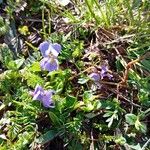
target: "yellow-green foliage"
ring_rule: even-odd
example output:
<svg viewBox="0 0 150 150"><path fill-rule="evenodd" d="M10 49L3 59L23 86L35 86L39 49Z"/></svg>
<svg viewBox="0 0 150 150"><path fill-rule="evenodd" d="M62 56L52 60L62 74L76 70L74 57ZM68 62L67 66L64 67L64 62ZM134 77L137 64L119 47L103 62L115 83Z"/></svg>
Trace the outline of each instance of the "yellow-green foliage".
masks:
<svg viewBox="0 0 150 150"><path fill-rule="evenodd" d="M4 22L4 20L0 15L0 36L4 35L8 30L9 29L8 24Z"/></svg>

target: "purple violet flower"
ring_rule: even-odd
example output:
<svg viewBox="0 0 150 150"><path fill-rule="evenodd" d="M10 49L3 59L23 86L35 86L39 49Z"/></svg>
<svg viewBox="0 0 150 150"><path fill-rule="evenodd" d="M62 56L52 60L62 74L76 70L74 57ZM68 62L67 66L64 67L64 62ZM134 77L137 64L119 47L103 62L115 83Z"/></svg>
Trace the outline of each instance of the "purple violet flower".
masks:
<svg viewBox="0 0 150 150"><path fill-rule="evenodd" d="M100 79L100 77L99 73L91 73L89 76L92 80L97 81L101 80Z"/></svg>
<svg viewBox="0 0 150 150"><path fill-rule="evenodd" d="M59 64L57 58L61 50L61 45L56 43L53 44L47 41L46 41L42 43L41 43L39 47L40 50L42 55L44 58L41 60L40 65L43 70L46 70L50 72L56 70L58 70Z"/></svg>
<svg viewBox="0 0 150 150"><path fill-rule="evenodd" d="M108 66L102 65L101 69L101 73L100 74L102 80L104 77L108 77L111 81L111 79L113 76L112 75L108 73Z"/></svg>
<svg viewBox="0 0 150 150"><path fill-rule="evenodd" d="M52 56L57 57L59 54L61 50L61 45L56 43L53 44L47 41L45 41L41 43L39 47L40 50L43 57L48 57L52 55Z"/></svg>
<svg viewBox="0 0 150 150"><path fill-rule="evenodd" d="M44 91L43 97L42 97L41 101L43 104L43 106L48 108L49 107L54 108L53 102L52 99L53 91L49 90L48 91Z"/></svg>
<svg viewBox="0 0 150 150"><path fill-rule="evenodd" d="M38 100L42 99L42 93L44 93L44 91L42 87L40 86L36 86L34 92L32 93L33 99L34 100Z"/></svg>
<svg viewBox="0 0 150 150"><path fill-rule="evenodd" d="M53 104L52 96L54 92L55 91L49 90L44 90L41 86L37 85L35 88L34 92L32 93L33 99L34 100L40 100L38 101L42 102L43 106L47 108L54 108L55 106Z"/></svg>
<svg viewBox="0 0 150 150"><path fill-rule="evenodd" d="M96 82L99 81L99 80L105 78L103 77L107 77L111 80L113 76L108 72L108 66L103 65L101 68L101 72L99 73L91 73L89 76L90 78Z"/></svg>
<svg viewBox="0 0 150 150"><path fill-rule="evenodd" d="M58 65L59 67L58 60L53 58L46 57L41 60L40 65L43 70L47 70L47 71L51 72L55 70L58 70Z"/></svg>
<svg viewBox="0 0 150 150"><path fill-rule="evenodd" d="M101 88L101 84L98 82L100 79L100 74L98 73L91 73L89 76L94 82L91 86L92 91L94 91Z"/></svg>

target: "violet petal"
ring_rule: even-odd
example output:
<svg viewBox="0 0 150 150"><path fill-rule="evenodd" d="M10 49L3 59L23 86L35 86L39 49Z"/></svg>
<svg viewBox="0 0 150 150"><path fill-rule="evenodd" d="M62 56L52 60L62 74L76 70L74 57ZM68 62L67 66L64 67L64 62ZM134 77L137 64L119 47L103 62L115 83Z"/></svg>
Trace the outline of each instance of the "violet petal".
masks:
<svg viewBox="0 0 150 150"><path fill-rule="evenodd" d="M104 65L102 65L101 70L101 74L100 72L101 79L102 79L107 76L108 67Z"/></svg>
<svg viewBox="0 0 150 150"><path fill-rule="evenodd" d="M46 57L42 59L40 63L41 68L44 70L46 70L50 72L56 70L58 70L58 65L59 67L58 60L53 58Z"/></svg>
<svg viewBox="0 0 150 150"><path fill-rule="evenodd" d="M54 107L52 99L52 92L50 89L49 91L45 91L41 101L42 102L44 107L49 107L53 108Z"/></svg>
<svg viewBox="0 0 150 150"><path fill-rule="evenodd" d="M97 73L92 73L88 76L95 81L99 81L100 79L100 75Z"/></svg>
<svg viewBox="0 0 150 150"><path fill-rule="evenodd" d="M42 42L39 46L39 48L43 57L47 57L49 54L50 52L50 48L49 50L50 43L47 41Z"/></svg>
<svg viewBox="0 0 150 150"><path fill-rule="evenodd" d="M35 91L33 93L33 100L41 100L42 99L42 95L44 92L43 88L41 86L37 85L35 88Z"/></svg>
<svg viewBox="0 0 150 150"><path fill-rule="evenodd" d="M49 50L50 52L55 58L58 57L59 54L61 50L61 45L60 45L56 43L54 44L50 44L49 46Z"/></svg>
<svg viewBox="0 0 150 150"><path fill-rule="evenodd" d="M59 53L60 53L62 48L60 44L56 43L52 44L52 47Z"/></svg>

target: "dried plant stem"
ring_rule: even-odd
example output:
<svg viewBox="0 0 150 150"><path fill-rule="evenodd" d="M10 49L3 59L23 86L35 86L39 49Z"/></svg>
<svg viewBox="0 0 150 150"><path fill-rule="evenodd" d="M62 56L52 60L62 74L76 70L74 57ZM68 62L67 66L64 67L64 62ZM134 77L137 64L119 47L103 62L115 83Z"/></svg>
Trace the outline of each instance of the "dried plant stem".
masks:
<svg viewBox="0 0 150 150"><path fill-rule="evenodd" d="M121 82L118 83L117 88L118 94L119 92L119 87L123 85L127 85L128 75L131 67L138 62L150 56L150 52L149 51L147 52L142 56L134 60L133 60L127 64L124 74L124 75ZM117 93L117 98L118 100L119 96Z"/></svg>

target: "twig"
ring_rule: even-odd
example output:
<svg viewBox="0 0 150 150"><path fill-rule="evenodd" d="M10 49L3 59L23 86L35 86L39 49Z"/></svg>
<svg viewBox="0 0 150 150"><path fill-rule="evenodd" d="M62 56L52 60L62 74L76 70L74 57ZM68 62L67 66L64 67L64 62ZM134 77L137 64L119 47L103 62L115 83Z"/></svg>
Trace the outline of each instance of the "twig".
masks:
<svg viewBox="0 0 150 150"><path fill-rule="evenodd" d="M116 43L125 39L129 39L128 38L136 36L136 34L132 34L130 35L126 35L122 37L120 37L116 39L109 42L103 43L107 45L108 45Z"/></svg>
<svg viewBox="0 0 150 150"><path fill-rule="evenodd" d="M124 74L121 82L118 83L117 90L119 94L119 87L122 85L127 85L128 76L130 68L135 64L140 61L144 59L149 57L150 55L150 51L146 52L145 54L138 58L129 62L126 66ZM117 98L118 100L118 96L117 94Z"/></svg>
<svg viewBox="0 0 150 150"><path fill-rule="evenodd" d="M134 98L133 95L133 90L131 93L131 101L132 103ZM133 113L133 105L131 105L131 111L129 112Z"/></svg>
<svg viewBox="0 0 150 150"><path fill-rule="evenodd" d="M91 139L90 150L94 150L94 146L93 133L93 129L91 132Z"/></svg>
<svg viewBox="0 0 150 150"><path fill-rule="evenodd" d="M145 150L145 149L149 143L150 141L150 139L148 139L148 140L143 146L141 150Z"/></svg>
<svg viewBox="0 0 150 150"><path fill-rule="evenodd" d="M24 16L15 16L16 18L14 19L18 20L22 19L23 20L31 22L38 22L42 23L42 20L41 19L37 19ZM8 17L2 14L2 17L5 19L9 18Z"/></svg>
<svg viewBox="0 0 150 150"><path fill-rule="evenodd" d="M119 97L124 99L124 100L128 102L134 106L141 108L141 106L137 104L136 104L133 102L129 100L119 93L118 92L118 91L113 90L109 89L110 91L116 94L117 94L118 98L119 98Z"/></svg>
<svg viewBox="0 0 150 150"><path fill-rule="evenodd" d="M137 104L134 103L123 96L124 95L118 94L118 96L122 98L126 101L128 102L134 106L141 108L141 106Z"/></svg>
<svg viewBox="0 0 150 150"><path fill-rule="evenodd" d="M120 84L124 83L122 84L126 84L128 77L129 70L133 65L142 60L150 56L150 51L147 52L142 56L132 61L127 64L123 78L121 82L120 83Z"/></svg>
<svg viewBox="0 0 150 150"><path fill-rule="evenodd" d="M83 74L83 73L95 68L96 67L92 66L79 73L69 78L69 80L71 80L80 75Z"/></svg>
<svg viewBox="0 0 150 150"><path fill-rule="evenodd" d="M118 86L118 83L112 82L103 81L99 81L100 84L104 84L111 85ZM122 85L124 84L120 85L122 87L127 87L127 85Z"/></svg>
<svg viewBox="0 0 150 150"><path fill-rule="evenodd" d="M126 40L132 37L134 37L138 35L139 37L141 35L141 37L145 37L145 35L138 34L132 34L130 35L126 35L118 38L109 42L104 43L104 45L108 45L116 43L120 41ZM150 35L150 34L147 34L146 37ZM138 49L139 49L139 48L138 47ZM135 49L134 48L134 50L135 50Z"/></svg>

